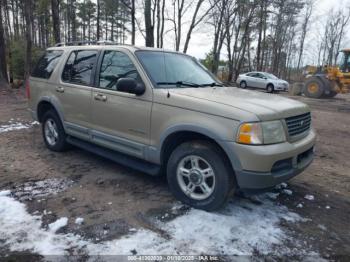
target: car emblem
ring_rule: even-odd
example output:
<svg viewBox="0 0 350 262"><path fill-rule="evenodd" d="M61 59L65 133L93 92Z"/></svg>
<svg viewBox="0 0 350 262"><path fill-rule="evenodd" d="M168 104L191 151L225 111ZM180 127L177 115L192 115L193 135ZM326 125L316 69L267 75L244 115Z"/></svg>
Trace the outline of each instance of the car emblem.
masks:
<svg viewBox="0 0 350 262"><path fill-rule="evenodd" d="M300 126L303 126L305 122L303 119L300 123Z"/></svg>

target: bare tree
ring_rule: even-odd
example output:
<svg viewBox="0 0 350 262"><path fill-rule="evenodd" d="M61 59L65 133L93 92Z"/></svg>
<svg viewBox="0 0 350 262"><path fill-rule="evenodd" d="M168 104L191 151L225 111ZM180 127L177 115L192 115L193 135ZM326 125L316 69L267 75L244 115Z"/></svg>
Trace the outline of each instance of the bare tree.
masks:
<svg viewBox="0 0 350 262"><path fill-rule="evenodd" d="M25 18L26 28L25 32L26 38L25 67L25 77L26 81L29 78L31 70L32 52L32 33L31 29L32 25L32 18L31 14L33 6L33 4L32 0L25 0L24 3L24 12Z"/></svg>
<svg viewBox="0 0 350 262"><path fill-rule="evenodd" d="M214 6L211 13L211 23L214 28L214 40L212 54L213 52L213 58L211 70L214 74L217 74L219 65L220 55L220 54L226 33L226 29L224 25L224 19L225 9L227 4L229 0L221 0L217 2L211 2Z"/></svg>
<svg viewBox="0 0 350 262"><path fill-rule="evenodd" d="M193 31L208 15L215 6L215 5L217 1L210 5L210 6L205 12L205 13L199 16L198 15L200 9L204 2L204 0L198 0L196 7L192 16L192 18L190 26L186 35L186 38L183 51L184 53L188 53L187 52L191 38Z"/></svg>
<svg viewBox="0 0 350 262"><path fill-rule="evenodd" d="M160 38L160 48L163 48L164 44L164 36L165 20L165 0L162 0L161 17L161 21L160 36L159 34Z"/></svg>
<svg viewBox="0 0 350 262"><path fill-rule="evenodd" d="M97 0L97 8L96 25L96 37L97 41L99 41L101 37L101 28L100 24L101 16L100 18L101 14L101 5L100 0Z"/></svg>
<svg viewBox="0 0 350 262"><path fill-rule="evenodd" d="M262 70L264 54L264 42L266 37L267 17L268 13L267 10L269 3L269 1L265 0L259 0L259 8L258 17L259 21L258 26L258 40L257 44L256 61L257 70L260 71Z"/></svg>
<svg viewBox="0 0 350 262"><path fill-rule="evenodd" d="M152 5L151 0L145 0L145 8L144 13L145 21L146 39L146 46L150 47L154 47L154 25L152 22Z"/></svg>
<svg viewBox="0 0 350 262"><path fill-rule="evenodd" d="M350 17L350 8L347 8L349 9L345 11L348 13L345 13L341 14L340 28L339 32L339 36L338 41L336 45L336 51L335 55L334 64L338 63L337 62L338 57L344 35L345 27L348 25Z"/></svg>
<svg viewBox="0 0 350 262"><path fill-rule="evenodd" d="M135 45L136 31L136 24L135 26L136 21L134 20L136 20L135 15L135 0L131 0L131 26L132 24L131 35L132 35L131 40L132 45Z"/></svg>
<svg viewBox="0 0 350 262"><path fill-rule="evenodd" d="M305 39L309 26L309 22L312 14L314 2L313 0L308 0L306 4L305 11L301 27L302 27L301 35L300 38L299 51L297 67L298 71L300 68L301 62L304 50L304 45Z"/></svg>
<svg viewBox="0 0 350 262"><path fill-rule="evenodd" d="M60 9L60 1L58 0L51 0L52 17L53 27L53 34L55 43L59 43L61 42L60 31L60 15L59 17Z"/></svg>
<svg viewBox="0 0 350 262"><path fill-rule="evenodd" d="M3 5L4 1L2 0L0 0L0 87L7 86L8 82L7 72L6 53L5 33L3 26L3 15L2 17L3 9Z"/></svg>
<svg viewBox="0 0 350 262"><path fill-rule="evenodd" d="M333 10L330 11L328 17L325 27L323 39L324 45L321 46L322 59L322 63L330 65L336 64L339 50L342 44L343 36L344 38L345 27L348 25L350 17L350 8L346 9L343 9L335 11Z"/></svg>

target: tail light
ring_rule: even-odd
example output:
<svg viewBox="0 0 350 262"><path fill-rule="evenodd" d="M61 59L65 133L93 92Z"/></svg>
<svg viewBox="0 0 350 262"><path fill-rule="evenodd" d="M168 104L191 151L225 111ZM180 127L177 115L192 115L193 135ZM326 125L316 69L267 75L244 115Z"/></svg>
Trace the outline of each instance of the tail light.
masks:
<svg viewBox="0 0 350 262"><path fill-rule="evenodd" d="M27 79L25 83L26 95L29 100L30 98L30 88L29 79Z"/></svg>

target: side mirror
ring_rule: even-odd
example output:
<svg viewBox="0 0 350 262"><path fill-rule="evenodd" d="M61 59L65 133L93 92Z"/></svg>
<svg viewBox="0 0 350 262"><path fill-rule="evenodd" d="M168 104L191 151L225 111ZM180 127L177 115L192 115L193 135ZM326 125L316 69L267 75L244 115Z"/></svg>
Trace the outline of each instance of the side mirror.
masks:
<svg viewBox="0 0 350 262"><path fill-rule="evenodd" d="M145 86L142 84L135 82L137 81L131 78L121 78L117 81L116 88L117 86L117 91L129 93L137 95L141 95L145 93Z"/></svg>

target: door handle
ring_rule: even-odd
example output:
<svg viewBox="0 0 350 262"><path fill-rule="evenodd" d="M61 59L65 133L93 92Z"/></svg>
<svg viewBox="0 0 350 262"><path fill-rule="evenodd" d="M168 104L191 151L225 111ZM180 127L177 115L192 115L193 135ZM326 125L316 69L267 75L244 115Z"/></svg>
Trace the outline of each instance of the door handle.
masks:
<svg viewBox="0 0 350 262"><path fill-rule="evenodd" d="M63 93L64 93L64 88L62 87L56 87L56 92Z"/></svg>
<svg viewBox="0 0 350 262"><path fill-rule="evenodd" d="M107 100L107 96L100 94L96 94L94 97L95 100L100 101L106 102Z"/></svg>

